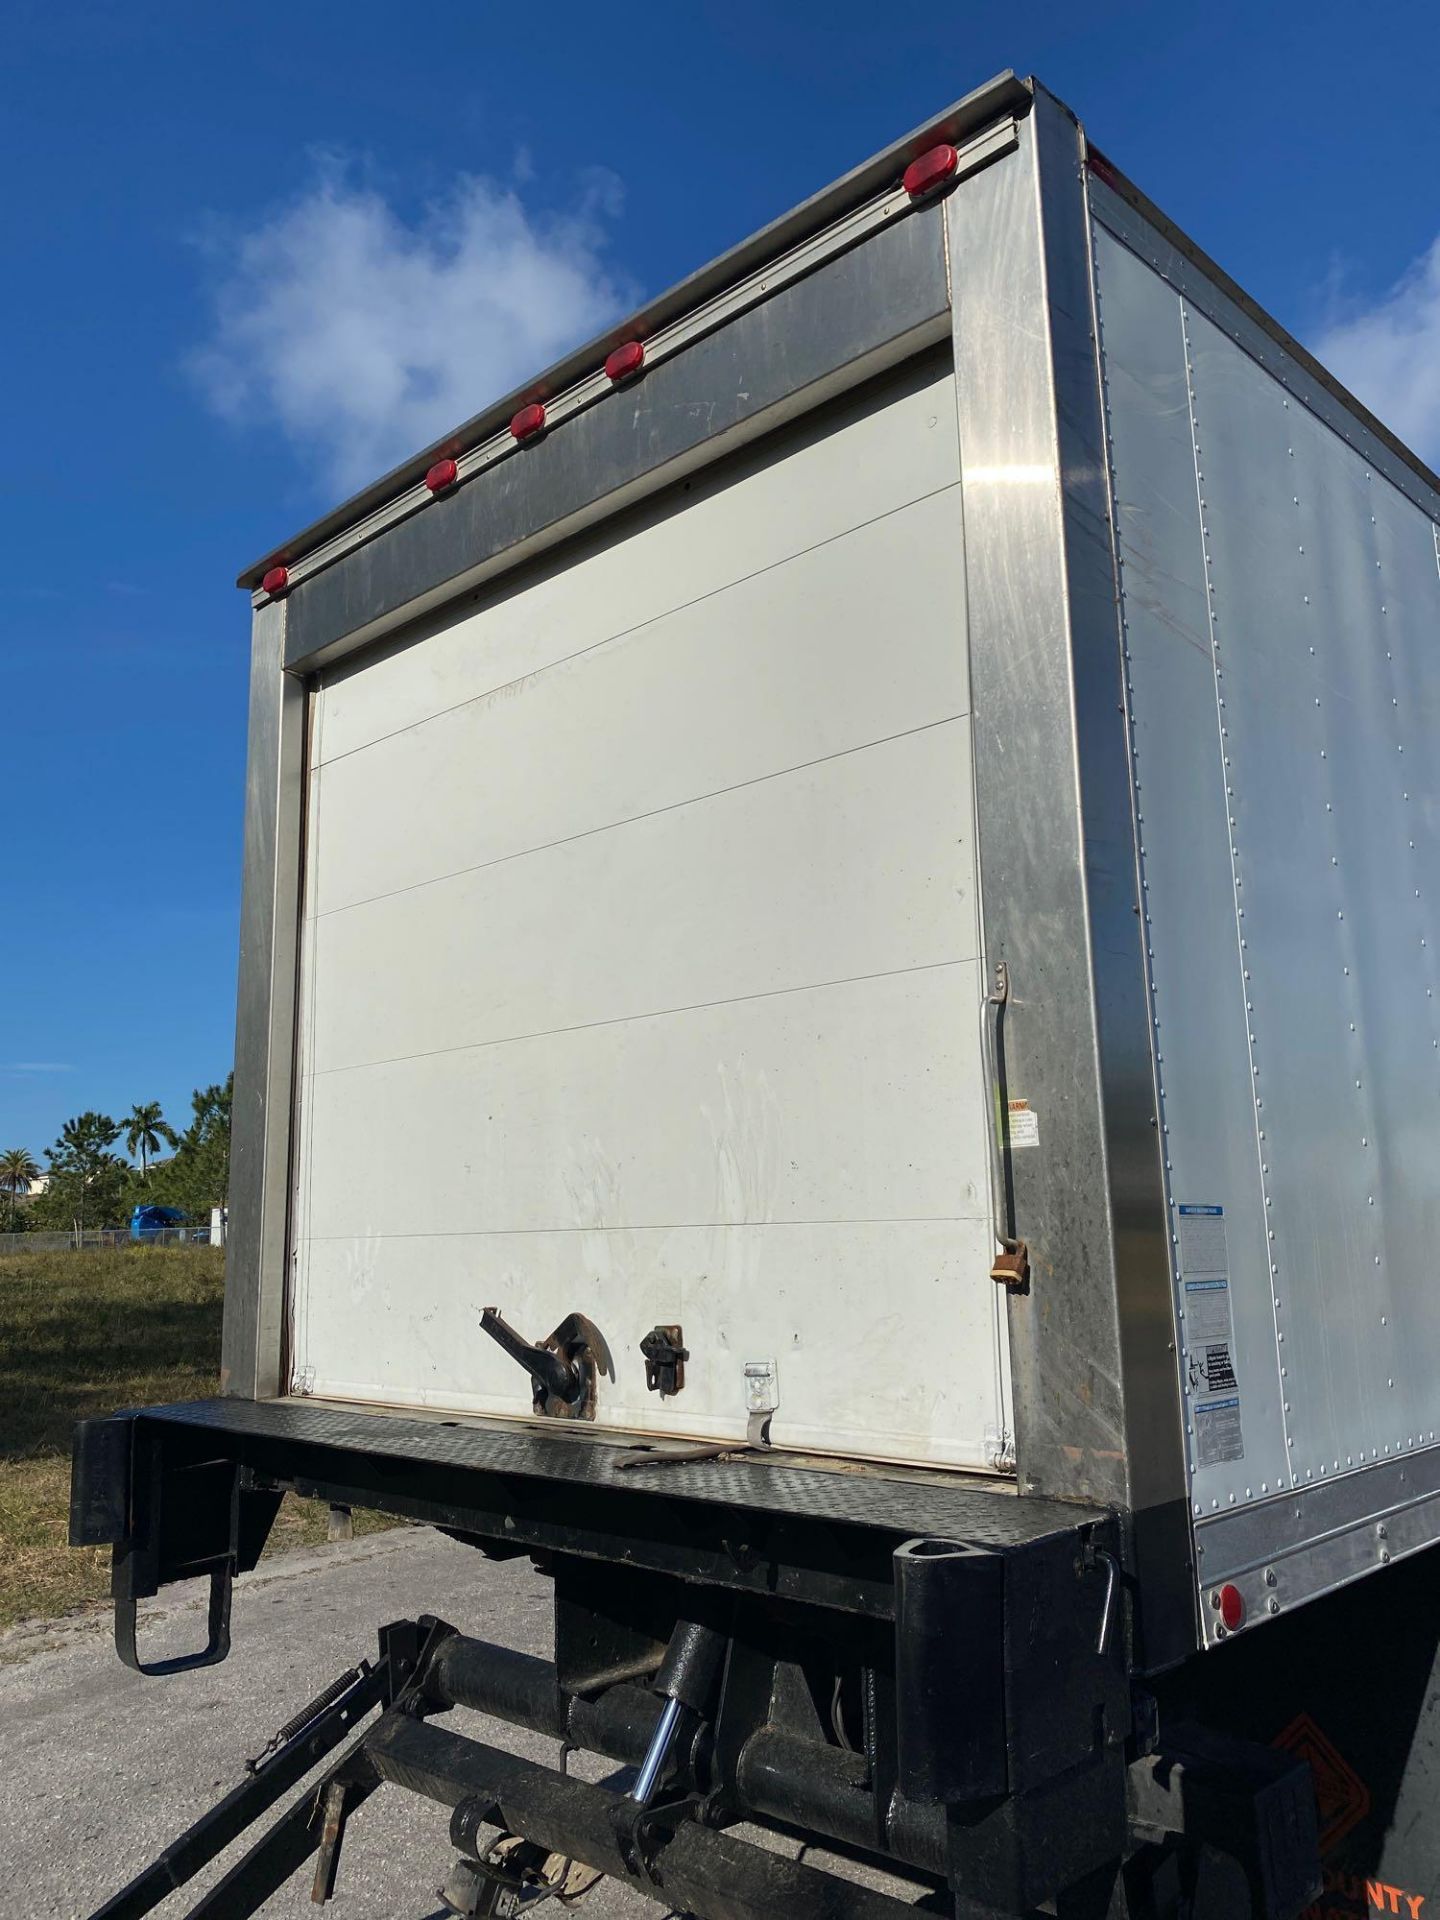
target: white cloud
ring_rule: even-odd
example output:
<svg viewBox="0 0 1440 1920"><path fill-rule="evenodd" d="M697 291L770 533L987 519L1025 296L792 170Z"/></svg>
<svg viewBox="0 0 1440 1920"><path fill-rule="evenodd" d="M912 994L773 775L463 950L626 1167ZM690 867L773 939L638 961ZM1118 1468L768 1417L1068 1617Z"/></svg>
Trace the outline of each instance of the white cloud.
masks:
<svg viewBox="0 0 1440 1920"><path fill-rule="evenodd" d="M592 172L581 179L573 207L564 216L531 213L515 190L490 179L465 175L415 220L406 220L378 191L355 182L343 166L330 161L309 191L226 243L227 267L216 277L212 336L189 367L211 407L235 423L277 425L328 487L353 491L535 373L634 303L633 289L604 259L608 224L619 211L621 189L614 177Z"/></svg>
<svg viewBox="0 0 1440 1920"><path fill-rule="evenodd" d="M1319 360L1361 399L1381 421L1431 464L1440 463L1440 241L1439 237L1378 301L1337 318L1322 333L1313 348Z"/></svg>

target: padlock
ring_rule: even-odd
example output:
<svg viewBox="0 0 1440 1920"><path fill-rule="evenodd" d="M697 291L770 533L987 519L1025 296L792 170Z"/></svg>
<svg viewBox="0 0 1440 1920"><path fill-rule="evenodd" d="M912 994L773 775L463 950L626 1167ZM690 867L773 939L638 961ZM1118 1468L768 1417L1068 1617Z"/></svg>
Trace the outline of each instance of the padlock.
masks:
<svg viewBox="0 0 1440 1920"><path fill-rule="evenodd" d="M1030 1272L1028 1250L1025 1241L1015 1241L1012 1250L1003 1251L997 1254L992 1264L991 1279L1013 1292L1028 1291Z"/></svg>

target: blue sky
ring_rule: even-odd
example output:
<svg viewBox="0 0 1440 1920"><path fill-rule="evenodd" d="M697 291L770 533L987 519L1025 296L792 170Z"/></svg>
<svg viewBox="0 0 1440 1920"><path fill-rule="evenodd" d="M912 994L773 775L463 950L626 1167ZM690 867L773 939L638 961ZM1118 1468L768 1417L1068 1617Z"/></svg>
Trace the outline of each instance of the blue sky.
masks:
<svg viewBox="0 0 1440 1920"><path fill-rule="evenodd" d="M1435 461L1440 447L1440 14L1434 6L1038 5L683 4L668 8L470 3L181 7L175 0L9 0L4 121L4 409L3 800L10 854L0 942L0 1145L43 1150L69 1113L157 1098L180 1121L192 1086L222 1077L231 1062L249 612L235 572L355 486L520 379L634 299L678 278L1004 65L1036 73L1076 109L1100 145L1292 330L1326 350L1347 378Z"/></svg>

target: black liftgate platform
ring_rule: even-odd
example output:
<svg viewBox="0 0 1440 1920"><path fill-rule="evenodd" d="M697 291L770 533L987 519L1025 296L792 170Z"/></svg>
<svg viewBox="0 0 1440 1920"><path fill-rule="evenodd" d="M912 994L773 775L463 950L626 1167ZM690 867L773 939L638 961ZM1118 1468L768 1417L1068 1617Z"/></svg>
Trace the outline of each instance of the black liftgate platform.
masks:
<svg viewBox="0 0 1440 1920"><path fill-rule="evenodd" d="M445 1894L457 1913L515 1913L600 1871L705 1920L893 1920L916 1899L958 1914L1111 1911L1118 1899L1159 1910L1177 1857L1221 1862L1224 1911L1289 1920L1320 1887L1314 1795L1305 1758L1248 1741L1169 1726L1161 1742L1155 1693L1135 1684L1138 1624L1116 1516L919 1472L822 1469L749 1454L715 1459L607 1437L223 1399L85 1422L77 1432L71 1539L113 1546L117 1648L141 1673L169 1672L226 1656L232 1577L255 1565L284 1490L387 1511L438 1527L498 1559L528 1554L555 1583L555 1661L543 1661L471 1638L428 1616L383 1627L376 1658L360 1662L288 1721L230 1794L99 1911L108 1920L135 1920L196 1874L304 1781L307 1786L190 1912L207 1920L248 1915L313 1857L315 1898L330 1898L348 1819L381 1784L396 1785L448 1806L457 1858ZM136 1605L171 1580L210 1576L207 1643L179 1661L145 1662ZM742 1828L785 1833L898 1873L913 1890L906 1900L776 1853ZM454 1728L451 1710L469 1708L560 1742L558 1767L527 1761ZM598 1786L574 1777L564 1762L576 1749L610 1759L620 1770Z"/></svg>

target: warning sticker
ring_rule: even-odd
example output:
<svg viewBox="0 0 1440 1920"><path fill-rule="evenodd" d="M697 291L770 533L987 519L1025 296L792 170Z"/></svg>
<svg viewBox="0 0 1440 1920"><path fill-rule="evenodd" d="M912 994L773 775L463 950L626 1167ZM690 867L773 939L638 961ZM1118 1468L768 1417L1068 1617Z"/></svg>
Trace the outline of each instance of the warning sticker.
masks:
<svg viewBox="0 0 1440 1920"><path fill-rule="evenodd" d="M1229 1343L1210 1344L1190 1350L1188 1359L1189 1385L1192 1393L1239 1392L1231 1356Z"/></svg>
<svg viewBox="0 0 1440 1920"><path fill-rule="evenodd" d="M1244 1454L1239 1393L1219 1399L1196 1402L1192 1417L1195 1447L1195 1464L1197 1469L1244 1458Z"/></svg>
<svg viewBox="0 0 1440 1920"><path fill-rule="evenodd" d="M1225 1219L1222 1205L1178 1205L1179 1283L1186 1397L1189 1402L1195 1469L1244 1458L1240 1389L1234 1361L1234 1338Z"/></svg>
<svg viewBox="0 0 1440 1920"><path fill-rule="evenodd" d="M1229 1269L1224 1210L1220 1205L1182 1205L1178 1206L1179 1265L1183 1273L1227 1274Z"/></svg>
<svg viewBox="0 0 1440 1920"><path fill-rule="evenodd" d="M1039 1147L1039 1127L1038 1114L1025 1099L1015 1099L1008 1102L1007 1129L1009 1147L1013 1150L1030 1147Z"/></svg>
<svg viewBox="0 0 1440 1920"><path fill-rule="evenodd" d="M1232 1336L1232 1325L1228 1276L1218 1275L1197 1279L1182 1280L1182 1296L1187 1344L1215 1341L1229 1342Z"/></svg>

